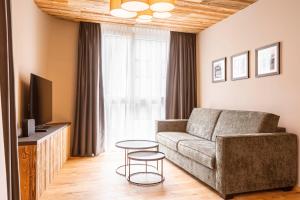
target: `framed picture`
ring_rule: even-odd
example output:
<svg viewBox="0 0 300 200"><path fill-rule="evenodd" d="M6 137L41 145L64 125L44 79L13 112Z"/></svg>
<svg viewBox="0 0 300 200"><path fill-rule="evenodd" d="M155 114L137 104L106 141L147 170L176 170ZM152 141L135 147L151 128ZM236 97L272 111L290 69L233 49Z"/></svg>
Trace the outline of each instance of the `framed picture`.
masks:
<svg viewBox="0 0 300 200"><path fill-rule="evenodd" d="M248 79L249 77L249 51L244 52L239 54L237 54L231 57L231 78L233 81L236 80Z"/></svg>
<svg viewBox="0 0 300 200"><path fill-rule="evenodd" d="M257 49L256 50L256 77L262 77L276 75L280 74L280 44L279 42Z"/></svg>
<svg viewBox="0 0 300 200"><path fill-rule="evenodd" d="M226 58L221 58L223 59L219 59L212 62L212 82L214 83L221 82L225 82L226 80Z"/></svg>

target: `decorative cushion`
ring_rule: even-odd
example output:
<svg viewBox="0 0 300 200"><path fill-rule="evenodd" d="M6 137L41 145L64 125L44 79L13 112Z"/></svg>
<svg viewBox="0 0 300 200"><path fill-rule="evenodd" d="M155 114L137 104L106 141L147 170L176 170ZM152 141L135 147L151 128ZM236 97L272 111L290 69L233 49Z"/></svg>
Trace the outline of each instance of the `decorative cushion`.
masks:
<svg viewBox="0 0 300 200"><path fill-rule="evenodd" d="M189 140L194 140L201 139L191 135L184 132L158 132L156 136L156 140L160 143L171 149L176 151L178 150L177 147L179 141L188 139Z"/></svg>
<svg viewBox="0 0 300 200"><path fill-rule="evenodd" d="M216 126L213 134L212 141L216 141L216 136L220 135L229 134L235 134L256 133L269 133L276 132L279 120L279 116L273 114L261 112L246 111L242 111L224 110L220 115Z"/></svg>
<svg viewBox="0 0 300 200"><path fill-rule="evenodd" d="M210 141L208 140L203 139L199 140L183 140L178 143L178 152L183 155L207 167L211 169L215 169L216 155L215 142Z"/></svg>
<svg viewBox="0 0 300 200"><path fill-rule="evenodd" d="M187 126L187 132L192 135L203 138L208 140L212 140L211 139L216 123L221 112L221 110L212 109L198 108L194 108L188 121Z"/></svg>

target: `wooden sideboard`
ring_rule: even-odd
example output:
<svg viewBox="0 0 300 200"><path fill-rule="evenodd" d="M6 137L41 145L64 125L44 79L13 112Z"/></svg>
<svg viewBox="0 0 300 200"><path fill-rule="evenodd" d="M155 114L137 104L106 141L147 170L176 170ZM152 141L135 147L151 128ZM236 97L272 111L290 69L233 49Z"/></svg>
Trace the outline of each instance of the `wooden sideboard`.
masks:
<svg viewBox="0 0 300 200"><path fill-rule="evenodd" d="M59 172L63 165L70 156L70 123L63 123L61 124L53 124L47 132L40 132L35 134L28 137L19 138L18 145L19 143L19 157L20 179L21 196L21 200L38 200L51 182L52 182L54 178Z"/></svg>

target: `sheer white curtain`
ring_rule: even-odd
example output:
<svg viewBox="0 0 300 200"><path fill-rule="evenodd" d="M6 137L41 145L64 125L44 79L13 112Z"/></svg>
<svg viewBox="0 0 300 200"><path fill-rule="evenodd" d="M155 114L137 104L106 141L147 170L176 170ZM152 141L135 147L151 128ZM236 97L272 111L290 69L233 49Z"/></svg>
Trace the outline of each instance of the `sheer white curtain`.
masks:
<svg viewBox="0 0 300 200"><path fill-rule="evenodd" d="M154 127L155 128L154 120L165 118L166 69L167 69L169 43L169 31L110 25L102 25L102 57L105 109L106 145L106 151L113 151L115 142L124 139L155 139Z"/></svg>

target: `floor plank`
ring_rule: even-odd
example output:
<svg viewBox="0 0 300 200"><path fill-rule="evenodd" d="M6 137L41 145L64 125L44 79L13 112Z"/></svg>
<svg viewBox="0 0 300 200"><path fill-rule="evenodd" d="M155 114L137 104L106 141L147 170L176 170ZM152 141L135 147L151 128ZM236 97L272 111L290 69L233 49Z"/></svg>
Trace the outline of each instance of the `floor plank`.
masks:
<svg viewBox="0 0 300 200"><path fill-rule="evenodd" d="M222 200L215 192L169 162L165 162L164 168L164 172L166 180L163 184L147 187L136 186L128 183L125 178L116 174L114 169L120 164L122 164L123 154L115 153L107 153L94 158L74 158L68 161L64 166L59 175L57 175L53 183L42 196L42 200L154 200ZM239 200L300 200L300 189L297 188L290 192L276 191L263 192L240 195L233 198Z"/></svg>

